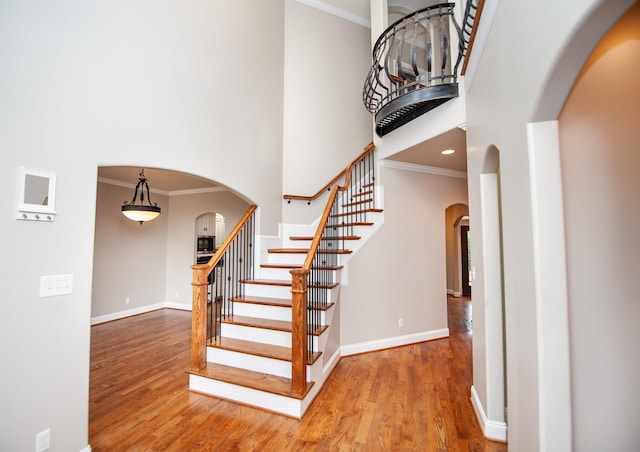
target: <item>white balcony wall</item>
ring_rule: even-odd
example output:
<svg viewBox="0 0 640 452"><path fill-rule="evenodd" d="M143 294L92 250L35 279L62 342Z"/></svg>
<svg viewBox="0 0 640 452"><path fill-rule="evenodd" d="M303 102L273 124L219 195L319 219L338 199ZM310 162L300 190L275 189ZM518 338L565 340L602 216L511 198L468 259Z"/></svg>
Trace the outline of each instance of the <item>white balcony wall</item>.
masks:
<svg viewBox="0 0 640 452"><path fill-rule="evenodd" d="M284 126L283 167L283 194L312 195L332 179L372 141L371 117L363 105L361 95L364 79L371 65L369 28L295 0L285 0ZM283 207L284 222L308 224L321 215L321 210L310 208L304 203L294 202ZM315 204L323 206L326 200L318 200Z"/></svg>

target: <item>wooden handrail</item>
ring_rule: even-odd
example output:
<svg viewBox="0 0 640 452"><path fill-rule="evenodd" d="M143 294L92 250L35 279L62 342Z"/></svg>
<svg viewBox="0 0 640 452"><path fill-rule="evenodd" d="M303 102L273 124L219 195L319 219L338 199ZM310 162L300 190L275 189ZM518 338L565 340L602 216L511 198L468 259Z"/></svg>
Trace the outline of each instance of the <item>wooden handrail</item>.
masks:
<svg viewBox="0 0 640 452"><path fill-rule="evenodd" d="M251 216L258 207L255 205L251 205L244 215L239 221L231 232L227 237L222 244L210 259L207 264L201 264L202 266L206 266L208 270L207 275L213 270L224 254L240 232ZM199 266L197 264L191 267L194 268Z"/></svg>
<svg viewBox="0 0 640 452"><path fill-rule="evenodd" d="M461 75L465 75L469 59L472 51L480 21L484 6L485 0L479 0L473 25L469 40L465 54L463 65L461 71Z"/></svg>
<svg viewBox="0 0 640 452"><path fill-rule="evenodd" d="M357 157L343 170L329 182L324 186L316 193L310 196L285 194L282 198L289 200L302 200L310 202L318 198L342 177L346 174L349 178L350 171L353 166L359 161L375 149L375 145L372 141L370 144L365 147L363 152Z"/></svg>
<svg viewBox="0 0 640 452"><path fill-rule="evenodd" d="M308 272L311 268L313 261L322 238L323 233L328 221L338 191L341 187L334 185L331 191L330 195L319 223L305 260L302 269Z"/></svg>
<svg viewBox="0 0 640 452"><path fill-rule="evenodd" d="M308 277L325 228L327 223L339 189L338 185L333 185L327 203L317 228L308 253L301 269L295 269L290 271L292 278L292 372L292 390L299 394L303 394L306 389L307 346L306 344L307 336L306 319L307 305Z"/></svg>
<svg viewBox="0 0 640 452"><path fill-rule="evenodd" d="M207 264L199 264L191 266L193 271L192 290L192 323L191 366L195 369L204 369L206 366L206 331L207 295L208 277L238 235L256 210L257 206L252 204L247 211L211 258Z"/></svg>

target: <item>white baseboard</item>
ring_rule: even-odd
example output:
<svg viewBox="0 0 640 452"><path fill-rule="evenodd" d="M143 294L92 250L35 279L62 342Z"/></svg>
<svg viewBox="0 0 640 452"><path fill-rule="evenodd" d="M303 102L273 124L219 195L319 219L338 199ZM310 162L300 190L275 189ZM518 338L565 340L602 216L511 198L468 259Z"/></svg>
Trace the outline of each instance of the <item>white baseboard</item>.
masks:
<svg viewBox="0 0 640 452"><path fill-rule="evenodd" d="M192 304L187 304L171 302L165 302L165 307L171 309L181 310L188 311L192 311Z"/></svg>
<svg viewBox="0 0 640 452"><path fill-rule="evenodd" d="M103 315L94 317L91 318L91 325L94 325L120 319L153 311L160 309L167 308L191 311L191 305L171 302L163 302L131 309Z"/></svg>
<svg viewBox="0 0 640 452"><path fill-rule="evenodd" d="M326 379L327 377L333 370L338 363L341 357L341 350L339 347L323 368L323 375Z"/></svg>
<svg viewBox="0 0 640 452"><path fill-rule="evenodd" d="M406 345L432 340L448 337L449 335L449 328L444 328L442 329L395 337L347 345L343 345L341 348L341 356L346 356L374 351Z"/></svg>
<svg viewBox="0 0 640 452"><path fill-rule="evenodd" d="M507 423L500 421L493 421L488 419L474 387L472 385L471 390L471 402L476 414L484 435L486 438L501 441L507 441Z"/></svg>
<svg viewBox="0 0 640 452"><path fill-rule="evenodd" d="M91 446L89 445L88 444L85 448L80 451L81 452L91 452L92 450Z"/></svg>
<svg viewBox="0 0 640 452"><path fill-rule="evenodd" d="M447 289L447 294L450 295L454 295L454 290L452 289Z"/></svg>

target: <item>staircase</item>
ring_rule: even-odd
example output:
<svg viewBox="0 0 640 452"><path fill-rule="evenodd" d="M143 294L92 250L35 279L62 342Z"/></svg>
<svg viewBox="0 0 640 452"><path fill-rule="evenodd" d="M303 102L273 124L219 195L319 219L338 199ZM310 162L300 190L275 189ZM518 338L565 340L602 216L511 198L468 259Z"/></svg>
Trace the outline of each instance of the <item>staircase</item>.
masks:
<svg viewBox="0 0 640 452"><path fill-rule="evenodd" d="M191 390L257 407L296 418L301 418L339 360L339 349L334 342L331 349L327 349L333 318L339 302L342 273L348 260L376 230L375 225L382 223L382 209L374 207L373 146L371 145L343 171L344 187L334 184L340 177L335 177L327 206L316 225L282 225L280 237L260 237L261 250L252 249L256 241L253 223L255 205L251 207L208 264L194 266L194 300L192 338L192 367L189 371L189 386Z"/></svg>
<svg viewBox="0 0 640 452"><path fill-rule="evenodd" d="M339 357L323 356L335 309L339 300L342 260L353 253L352 249L338 250L339 264L322 269L330 275L323 283L313 287L326 292L326 305L311 309L320 317L320 327L312 331L315 352L309 355L307 362L307 374L308 378L306 392L301 395L292 391L291 372L292 349L291 270L301 268L308 251L303 245L309 245L313 238L313 226L308 226L308 235L292 235L283 240L283 248L270 248L266 250L267 262L259 264L260 278L243 280L244 296L234 298L234 311L232 316L222 319L220 336L207 345L207 363L205 369L190 369L189 386L191 390L261 408L300 419L337 362ZM369 235L364 232L340 237L351 244L362 240L362 235ZM374 221L356 227L360 229L370 228ZM382 209L375 209L375 213L381 215ZM284 225L283 230L292 229ZM298 225L295 232L301 232Z"/></svg>

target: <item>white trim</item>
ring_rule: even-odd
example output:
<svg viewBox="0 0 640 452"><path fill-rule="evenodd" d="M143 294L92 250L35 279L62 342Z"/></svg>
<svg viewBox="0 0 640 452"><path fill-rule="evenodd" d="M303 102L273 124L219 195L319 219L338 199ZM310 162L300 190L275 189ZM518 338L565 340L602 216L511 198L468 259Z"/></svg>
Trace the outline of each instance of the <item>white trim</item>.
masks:
<svg viewBox="0 0 640 452"><path fill-rule="evenodd" d="M219 186L214 187L208 187L191 189L175 190L168 192L168 196L174 196L187 195L207 193L218 192L223 192L228 190L226 188Z"/></svg>
<svg viewBox="0 0 640 452"><path fill-rule="evenodd" d="M355 344L345 345L341 346L341 355L346 356L380 350L417 343L443 338L450 336L448 327L442 329L429 331L407 335L359 343Z"/></svg>
<svg viewBox="0 0 640 452"><path fill-rule="evenodd" d="M91 446L89 445L88 445L83 449L79 451L82 452L91 452L92 450Z"/></svg>
<svg viewBox="0 0 640 452"><path fill-rule="evenodd" d="M507 425L505 422L489 420L486 415L474 386L471 386L471 402L481 427L486 438L501 441L507 441Z"/></svg>
<svg viewBox="0 0 640 452"><path fill-rule="evenodd" d="M460 171L423 165L396 161L385 159L380 160L380 167L395 169L418 172L464 179L467 179L467 173Z"/></svg>
<svg viewBox="0 0 640 452"><path fill-rule="evenodd" d="M539 437L541 450L572 450L571 390L568 299L563 197L556 195L563 192L562 182L558 120L526 124L530 175L531 211L535 288L537 340L537 370Z"/></svg>
<svg viewBox="0 0 640 452"><path fill-rule="evenodd" d="M172 302L168 301L164 303L164 307L169 309L173 309L187 311L192 311L192 305L188 304Z"/></svg>
<svg viewBox="0 0 640 452"><path fill-rule="evenodd" d="M334 354L331 357L328 362L324 365L323 370L323 376L326 382L326 379L333 370L340 360L342 356L341 355L341 350L339 347Z"/></svg>
<svg viewBox="0 0 640 452"><path fill-rule="evenodd" d="M167 191L158 189L150 188L149 192L156 194L166 196L175 196L197 194L228 191L223 187L218 186L216 187L209 187L190 189ZM99 177L98 182L121 187L131 189L135 189L135 184L128 183L108 178Z"/></svg>
<svg viewBox="0 0 640 452"><path fill-rule="evenodd" d="M145 313L165 308L176 309L187 311L191 311L191 306L185 304L170 302L163 302L154 304L122 311L117 312L94 317L91 318L91 325L94 325L120 319Z"/></svg>
<svg viewBox="0 0 640 452"><path fill-rule="evenodd" d="M363 26L371 29L371 21L364 18L355 14L326 3L320 0L297 0L298 2L306 5L323 11L336 16Z"/></svg>

